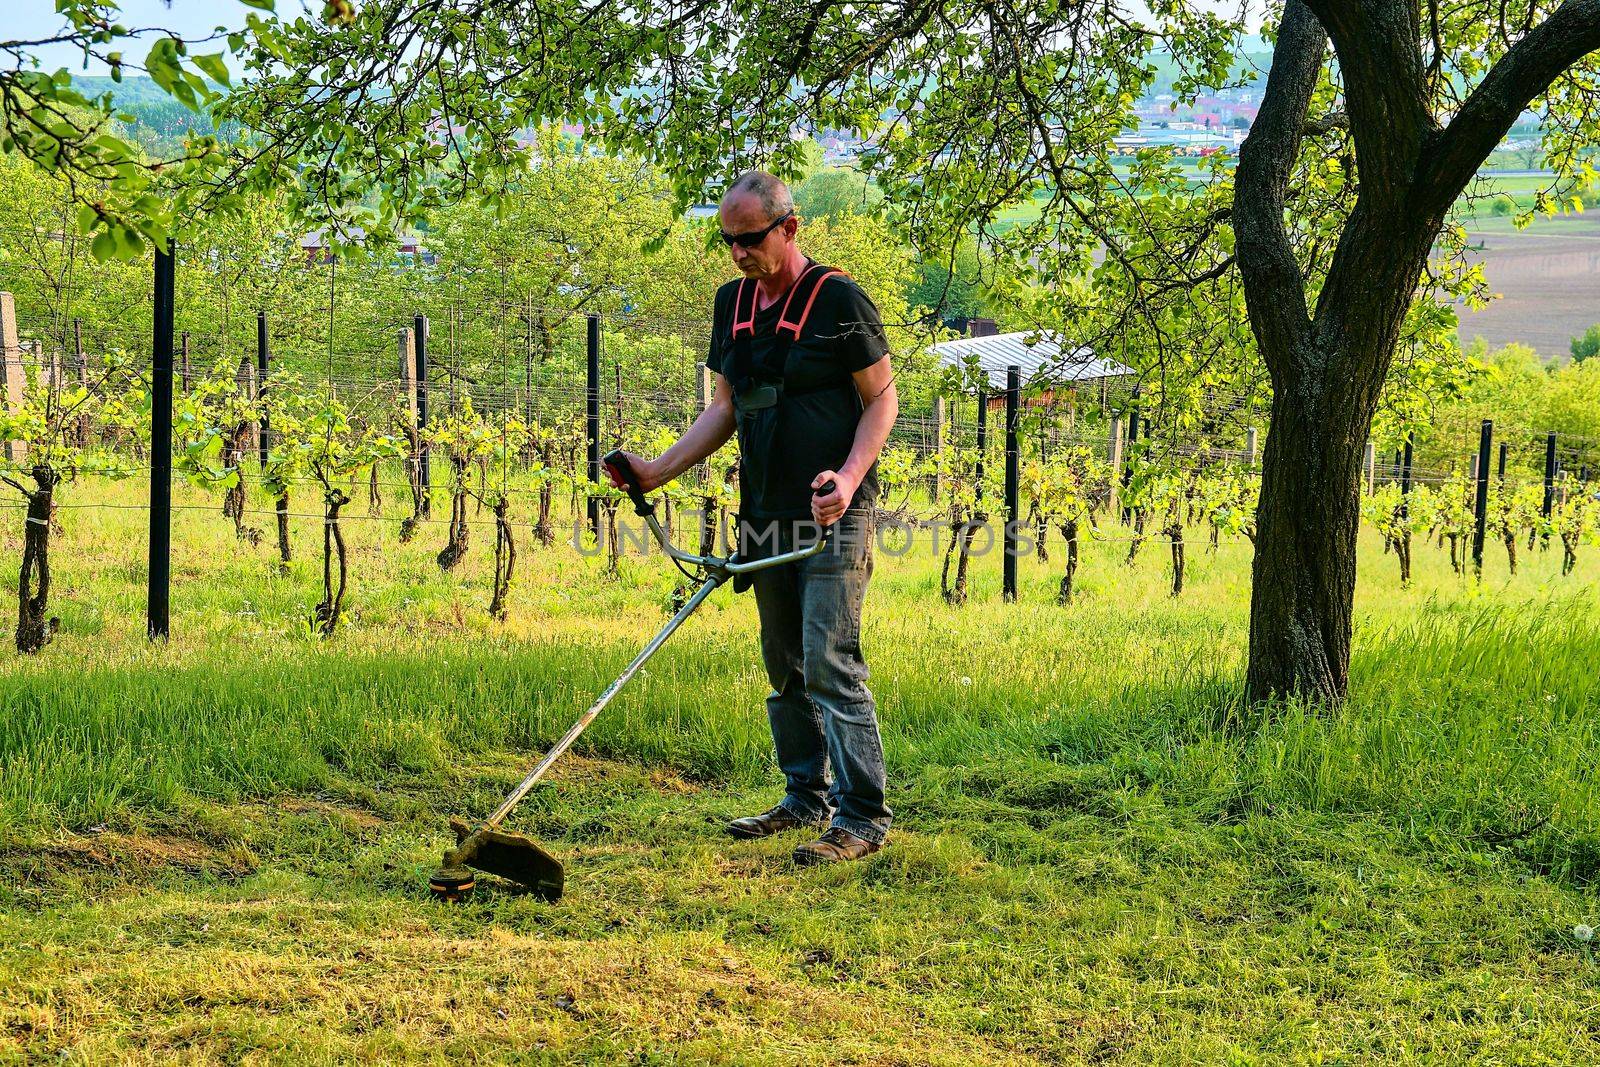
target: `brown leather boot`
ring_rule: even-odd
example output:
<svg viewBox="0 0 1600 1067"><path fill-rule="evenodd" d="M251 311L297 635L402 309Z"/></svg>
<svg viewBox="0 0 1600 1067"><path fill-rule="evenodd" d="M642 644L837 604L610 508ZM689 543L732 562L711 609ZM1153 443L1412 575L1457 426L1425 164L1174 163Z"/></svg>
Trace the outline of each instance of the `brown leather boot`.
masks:
<svg viewBox="0 0 1600 1067"><path fill-rule="evenodd" d="M860 838L839 827L830 827L817 841L797 847L793 853L793 862L803 866L862 859L880 850L884 846Z"/></svg>
<svg viewBox="0 0 1600 1067"><path fill-rule="evenodd" d="M726 829L731 836L744 839L763 838L797 828L820 825L820 823L808 823L800 819L787 809L779 805L761 814L733 820L726 824Z"/></svg>

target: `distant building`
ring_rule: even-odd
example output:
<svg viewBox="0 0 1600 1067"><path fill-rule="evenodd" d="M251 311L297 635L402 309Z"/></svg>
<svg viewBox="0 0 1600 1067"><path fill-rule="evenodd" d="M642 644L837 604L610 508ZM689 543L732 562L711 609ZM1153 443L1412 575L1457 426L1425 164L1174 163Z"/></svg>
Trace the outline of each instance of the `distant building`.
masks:
<svg viewBox="0 0 1600 1067"><path fill-rule="evenodd" d="M299 246L308 264L325 265L335 258L325 229L318 229L304 235L299 242ZM398 244L394 252L397 259L407 262L419 262L426 265L434 265L437 256L422 245L420 235L406 234L398 237ZM366 235L364 230L356 226L350 234L355 243L362 243Z"/></svg>
<svg viewBox="0 0 1600 1067"><path fill-rule="evenodd" d="M974 336L937 343L929 349L944 366L961 367L975 359L988 381L992 396L1006 388L1008 366L1019 366L1023 387L1035 386L1042 390L1042 402L1048 403L1058 389L1095 389L1135 377L1135 372L1119 362L1097 356L1085 346L1064 350L1060 340L1047 334L1030 332L986 333L994 324L987 320L974 320L968 325Z"/></svg>

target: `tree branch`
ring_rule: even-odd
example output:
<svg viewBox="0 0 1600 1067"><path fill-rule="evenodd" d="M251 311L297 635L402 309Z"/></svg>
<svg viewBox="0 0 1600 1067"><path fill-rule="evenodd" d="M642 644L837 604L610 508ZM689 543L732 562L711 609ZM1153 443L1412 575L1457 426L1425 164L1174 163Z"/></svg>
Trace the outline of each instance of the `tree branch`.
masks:
<svg viewBox="0 0 1600 1067"><path fill-rule="evenodd" d="M1426 74L1422 59L1417 5L1406 0L1306 0L1331 38L1341 74L1362 185L1362 196L1374 201L1375 206L1396 207L1404 201L1427 139L1437 128L1428 106Z"/></svg>
<svg viewBox="0 0 1600 1067"><path fill-rule="evenodd" d="M1234 220L1238 261L1246 292L1251 324L1274 381L1287 374L1291 379L1303 369L1299 363L1311 327L1302 278L1284 222L1284 205L1312 94L1320 77L1328 36L1304 0L1287 0L1260 112L1241 148L1235 181Z"/></svg>
<svg viewBox="0 0 1600 1067"><path fill-rule="evenodd" d="M1333 112L1319 119L1306 122L1302 131L1303 137L1312 137L1324 135L1337 130L1348 130L1350 126L1349 116L1343 112Z"/></svg>
<svg viewBox="0 0 1600 1067"><path fill-rule="evenodd" d="M1592 51L1600 50L1600 0L1569 0L1519 40L1501 57L1463 104L1450 124L1438 134L1413 189L1424 212L1442 212L1455 200L1522 113L1563 72Z"/></svg>

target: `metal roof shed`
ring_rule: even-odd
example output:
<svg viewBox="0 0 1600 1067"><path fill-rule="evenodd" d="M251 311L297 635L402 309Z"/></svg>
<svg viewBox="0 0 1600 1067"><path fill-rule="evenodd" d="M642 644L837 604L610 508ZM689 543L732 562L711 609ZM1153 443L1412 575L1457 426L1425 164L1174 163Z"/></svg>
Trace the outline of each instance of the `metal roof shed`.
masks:
<svg viewBox="0 0 1600 1067"><path fill-rule="evenodd" d="M1097 357L1088 349L1082 347L1064 352L1058 340L1047 334L1028 332L1016 332L986 336L961 338L931 345L930 351L945 365L959 366L975 355L992 388L1004 390L1008 365L1019 366L1024 385L1036 383L1051 386L1097 383L1103 380L1134 376L1132 369L1116 361Z"/></svg>

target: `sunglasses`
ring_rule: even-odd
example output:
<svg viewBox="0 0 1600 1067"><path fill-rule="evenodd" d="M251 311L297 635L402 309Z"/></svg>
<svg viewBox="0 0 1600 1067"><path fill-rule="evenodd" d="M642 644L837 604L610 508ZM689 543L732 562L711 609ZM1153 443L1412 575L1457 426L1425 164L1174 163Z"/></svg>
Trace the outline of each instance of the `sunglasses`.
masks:
<svg viewBox="0 0 1600 1067"><path fill-rule="evenodd" d="M719 234L724 243L730 247L736 244L744 248L751 248L761 243L769 234L775 228L794 216L792 208L763 229L737 234L730 234L719 229Z"/></svg>

